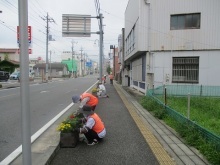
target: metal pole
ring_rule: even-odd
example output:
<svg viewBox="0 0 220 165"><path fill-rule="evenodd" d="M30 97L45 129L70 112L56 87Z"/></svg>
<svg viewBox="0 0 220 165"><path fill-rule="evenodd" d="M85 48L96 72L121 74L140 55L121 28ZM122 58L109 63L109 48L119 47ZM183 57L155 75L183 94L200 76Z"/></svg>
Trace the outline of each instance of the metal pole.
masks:
<svg viewBox="0 0 220 165"><path fill-rule="evenodd" d="M22 126L22 157L23 165L30 165L32 164L31 155L31 142L30 113L30 99L29 94L30 96L29 87L29 65L28 67L29 62L28 43L28 4L27 0L19 0L19 28L20 35L19 33L20 53L20 68L21 72L20 87L21 110Z"/></svg>
<svg viewBox="0 0 220 165"><path fill-rule="evenodd" d="M188 105L187 118L190 119L190 93L188 93Z"/></svg>
<svg viewBox="0 0 220 165"><path fill-rule="evenodd" d="M99 26L100 32L100 36L99 40L100 44L99 43L100 47L99 45L99 51L100 55L99 60L100 65L98 66L100 66L99 71L100 69L99 74L99 81L102 82L102 61L103 47L103 43L102 45L103 40L103 36L102 23L102 15L101 12L99 16L100 18L100 26L99 24L100 28Z"/></svg>
<svg viewBox="0 0 220 165"><path fill-rule="evenodd" d="M165 86L165 92L164 96L165 102L165 107L167 104L167 88Z"/></svg>
<svg viewBox="0 0 220 165"><path fill-rule="evenodd" d="M115 44L114 46L114 79L115 77Z"/></svg>
<svg viewBox="0 0 220 165"><path fill-rule="evenodd" d="M50 79L52 79L51 76L51 54L52 52L50 50Z"/></svg>
<svg viewBox="0 0 220 165"><path fill-rule="evenodd" d="M74 43L72 39L72 79L74 77L73 72L73 45Z"/></svg>
<svg viewBox="0 0 220 165"><path fill-rule="evenodd" d="M47 27L46 32L46 83L48 80L48 36L49 32L48 23L48 12L47 15L47 25L46 29Z"/></svg>
<svg viewBox="0 0 220 165"><path fill-rule="evenodd" d="M82 76L82 51L83 51L81 46L81 51L80 49L81 53L80 64L80 76Z"/></svg>

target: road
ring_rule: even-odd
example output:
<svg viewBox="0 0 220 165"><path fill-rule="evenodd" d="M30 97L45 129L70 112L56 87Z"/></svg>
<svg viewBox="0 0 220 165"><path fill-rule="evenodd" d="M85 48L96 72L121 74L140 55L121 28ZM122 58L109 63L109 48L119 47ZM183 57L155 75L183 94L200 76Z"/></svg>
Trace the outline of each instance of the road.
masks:
<svg viewBox="0 0 220 165"><path fill-rule="evenodd" d="M80 94L92 86L97 80L97 76L88 76L90 77L85 77L52 82L48 83L36 84L30 85L30 97L31 127L31 133L32 135L36 132L52 119L60 112L65 108L72 103L72 99L71 99L74 94ZM0 162L18 147L21 145L22 136L21 129L21 114L20 91L20 87L3 90L0 90L0 133Z"/></svg>

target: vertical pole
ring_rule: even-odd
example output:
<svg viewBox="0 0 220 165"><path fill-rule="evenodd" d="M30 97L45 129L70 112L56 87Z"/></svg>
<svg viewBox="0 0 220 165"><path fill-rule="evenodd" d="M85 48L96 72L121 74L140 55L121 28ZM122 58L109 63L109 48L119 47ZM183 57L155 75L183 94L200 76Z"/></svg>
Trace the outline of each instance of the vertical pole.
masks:
<svg viewBox="0 0 220 165"><path fill-rule="evenodd" d="M28 4L27 0L19 0L19 28L20 35L19 33L20 51L20 67L21 71L20 86L20 93L21 97L20 98L21 102L21 106L22 130L22 157L23 165L30 165L32 164L31 155L31 140L30 115L30 111L29 82L29 65L28 67L29 62L28 43Z"/></svg>
<svg viewBox="0 0 220 165"><path fill-rule="evenodd" d="M51 55L52 51L50 49L50 79L52 79L51 76Z"/></svg>
<svg viewBox="0 0 220 165"><path fill-rule="evenodd" d="M114 79L115 77L115 44L114 47L113 51L114 49Z"/></svg>
<svg viewBox="0 0 220 165"><path fill-rule="evenodd" d="M80 49L81 53L80 64L80 76L83 76L82 71L82 51L83 51L81 46L81 51Z"/></svg>
<svg viewBox="0 0 220 165"><path fill-rule="evenodd" d="M48 36L49 32L48 23L48 14L47 12L47 16L46 20L47 18L46 22L47 20L46 34L46 82L48 82Z"/></svg>
<svg viewBox="0 0 220 165"><path fill-rule="evenodd" d="M102 70L102 63L103 49L103 43L102 45L103 39L103 34L102 25L103 27L102 22L102 16L101 12L99 16L100 18L100 26L99 24L100 28L99 26L100 31L100 35L99 42L100 42L99 46L100 44L99 49L100 56L99 59L99 64L100 62L99 67L99 81L102 82L102 73L103 75Z"/></svg>
<svg viewBox="0 0 220 165"><path fill-rule="evenodd" d="M73 74L73 44L74 44L72 39L72 79L74 77Z"/></svg>
<svg viewBox="0 0 220 165"><path fill-rule="evenodd" d="M190 119L190 93L188 93L188 105L187 118Z"/></svg>
<svg viewBox="0 0 220 165"><path fill-rule="evenodd" d="M164 93L165 99L165 107L167 104L167 90L165 86L165 95Z"/></svg>

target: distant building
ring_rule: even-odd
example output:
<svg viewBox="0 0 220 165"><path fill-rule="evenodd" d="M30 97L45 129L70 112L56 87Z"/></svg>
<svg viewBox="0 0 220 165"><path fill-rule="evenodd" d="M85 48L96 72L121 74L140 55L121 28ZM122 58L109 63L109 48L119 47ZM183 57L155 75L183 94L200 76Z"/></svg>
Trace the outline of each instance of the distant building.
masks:
<svg viewBox="0 0 220 165"><path fill-rule="evenodd" d="M16 48L0 48L0 60L2 60L6 59L19 62L20 60L19 54L18 53L18 49Z"/></svg>
<svg viewBox="0 0 220 165"><path fill-rule="evenodd" d="M62 63L50 63L48 66L48 77L52 77L54 78L67 76L69 74L68 72L67 65ZM46 74L46 63L40 63L33 66L33 69L36 77L40 77L45 78Z"/></svg>

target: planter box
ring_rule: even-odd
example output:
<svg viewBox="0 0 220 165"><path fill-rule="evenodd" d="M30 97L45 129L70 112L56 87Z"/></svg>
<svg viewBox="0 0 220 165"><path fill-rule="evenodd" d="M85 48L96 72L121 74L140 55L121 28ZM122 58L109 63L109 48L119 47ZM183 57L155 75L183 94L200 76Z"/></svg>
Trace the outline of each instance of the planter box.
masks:
<svg viewBox="0 0 220 165"><path fill-rule="evenodd" d="M79 140L79 133L76 131L69 133L60 133L60 147L63 148L72 148L76 147L77 144Z"/></svg>

